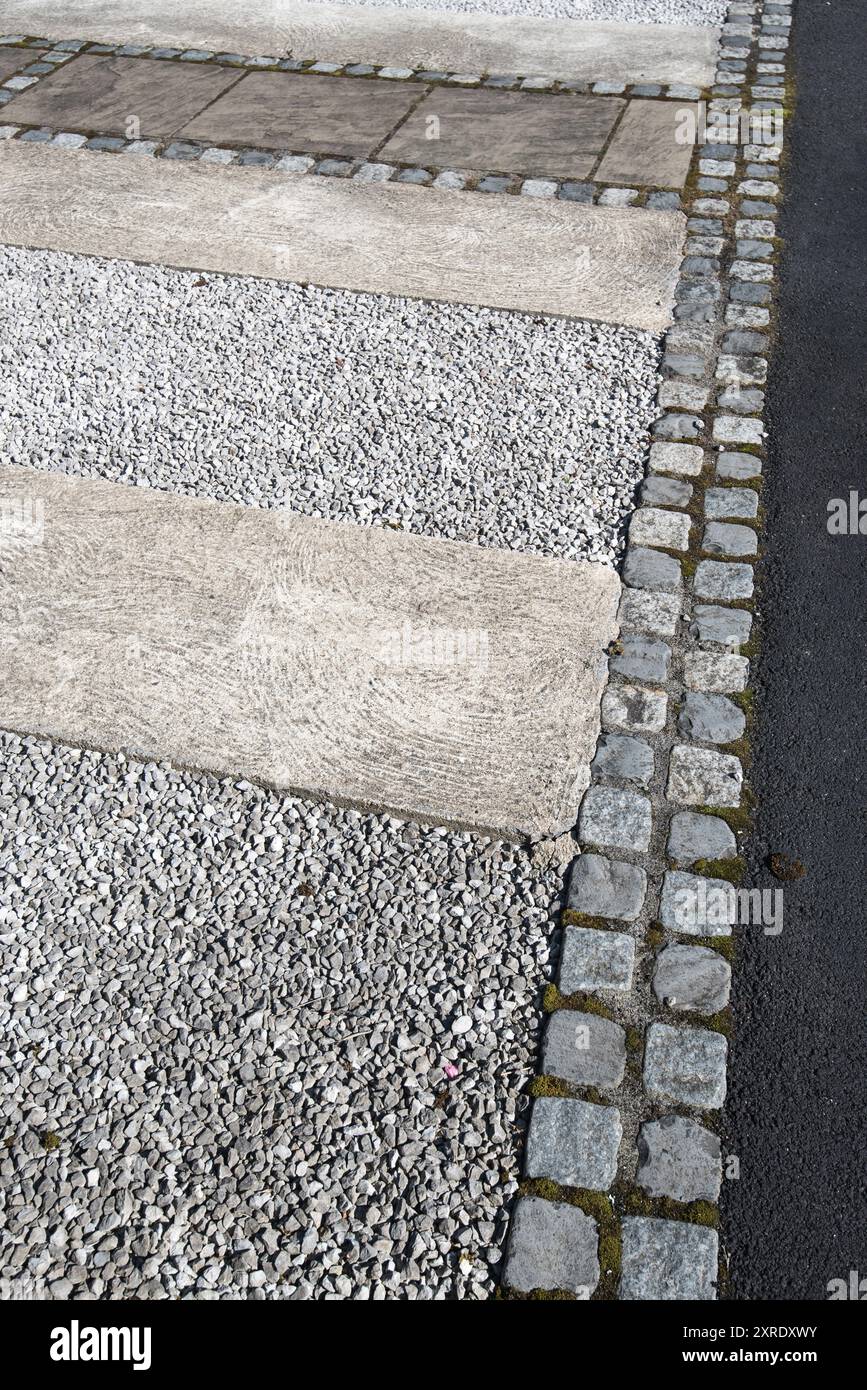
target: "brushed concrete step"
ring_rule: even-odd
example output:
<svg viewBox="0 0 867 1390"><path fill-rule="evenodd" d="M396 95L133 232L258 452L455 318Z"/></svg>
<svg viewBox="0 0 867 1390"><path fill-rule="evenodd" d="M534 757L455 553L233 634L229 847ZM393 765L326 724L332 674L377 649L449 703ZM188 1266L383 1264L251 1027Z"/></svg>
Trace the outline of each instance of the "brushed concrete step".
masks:
<svg viewBox="0 0 867 1390"><path fill-rule="evenodd" d="M595 564L565 562L174 495L151 490L6 466L0 469L0 727L106 751L123 750L349 804L404 813L418 820L478 828L512 838L556 835L574 824L597 740L606 647L615 634L619 581L613 569Z"/></svg>
<svg viewBox="0 0 867 1390"><path fill-rule="evenodd" d="M375 63L461 73L519 73L561 80L580 79L628 83L655 82L708 86L712 82L719 29L714 27L584 22L556 19L307 3L296 0L259 0L253 5L238 5L235 0L4 0L1 22L6 33L19 32L54 38L82 38L103 42L135 42L255 55L296 56L346 63Z"/></svg>
<svg viewBox="0 0 867 1390"><path fill-rule="evenodd" d="M586 318L660 332L669 324L686 220L681 213L593 207L558 201L340 180L259 170L130 158L13 142L0 143L0 241L10 244L315 284L320 286Z"/></svg>

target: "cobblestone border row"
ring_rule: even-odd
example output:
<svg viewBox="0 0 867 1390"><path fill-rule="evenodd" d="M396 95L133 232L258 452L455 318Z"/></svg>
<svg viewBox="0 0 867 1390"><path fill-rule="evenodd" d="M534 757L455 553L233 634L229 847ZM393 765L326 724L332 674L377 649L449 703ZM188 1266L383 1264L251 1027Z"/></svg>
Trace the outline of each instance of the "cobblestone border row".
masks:
<svg viewBox="0 0 867 1390"><path fill-rule="evenodd" d="M449 190L504 194L605 206L646 208L656 210L679 210L682 204L678 191L604 185L591 182L491 173L469 173L463 170L331 157L311 152L276 151L253 147L236 149L189 141L130 141L120 137L27 125L0 124L0 140L51 144L57 147L225 166L255 167L289 175L306 174L347 179L362 183L403 183Z"/></svg>
<svg viewBox="0 0 867 1390"><path fill-rule="evenodd" d="M744 781L754 589L765 431L762 418L771 326L780 146L732 144L698 149L684 195L689 224L672 327L666 335L658 419L638 508L630 521L620 612L621 636L609 651L609 682L603 696L601 734L577 828L582 851L572 865L564 909L558 983L546 989L547 1022L524 1157L524 1179L512 1220L503 1284L504 1296L714 1300L721 1276L717 1205L724 1172L718 1119L726 1093L728 1006L734 938L728 919L707 906L729 900L743 868L737 836L749 824L749 794ZM785 111L785 66L791 0L731 4L722 35L720 61L730 63L728 89L710 104L713 111L740 111L747 93L752 111Z"/></svg>
<svg viewBox="0 0 867 1390"><path fill-rule="evenodd" d="M209 62L256 71L282 71L312 73L317 75L374 78L467 88L476 87L504 90L524 90L566 94L587 93L682 100L698 100L705 94L701 88L686 84L645 83L629 84L604 81L559 81L542 76L521 74L457 73L384 65L333 62L295 56L281 57L270 55L250 56L226 52L130 44L111 45L79 39L56 42L48 38L17 34L0 36L0 46L47 48L70 57L83 53L194 63ZM0 105L3 99L0 85Z"/></svg>

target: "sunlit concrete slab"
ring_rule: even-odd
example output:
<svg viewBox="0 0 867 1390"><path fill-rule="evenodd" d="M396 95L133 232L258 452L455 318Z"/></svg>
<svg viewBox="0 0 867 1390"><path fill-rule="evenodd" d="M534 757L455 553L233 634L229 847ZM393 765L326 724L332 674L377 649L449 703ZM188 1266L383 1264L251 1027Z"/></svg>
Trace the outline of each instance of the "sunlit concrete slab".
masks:
<svg viewBox="0 0 867 1390"><path fill-rule="evenodd" d="M349 181L159 160L144 160L6 141L0 148L0 240L9 244L315 284L322 286L579 317L661 332L669 322L685 224L682 213L590 207L564 202Z"/></svg>
<svg viewBox="0 0 867 1390"><path fill-rule="evenodd" d="M0 467L0 727L104 750L126 750L185 766L252 778L280 788L356 805L405 813L421 820L493 830L510 838L554 835L573 825L597 739L606 646L615 634L619 580L607 566L560 561L174 495L126 485Z"/></svg>
<svg viewBox="0 0 867 1390"><path fill-rule="evenodd" d="M1 7L4 30L57 38L84 38L104 42L135 42L278 56L288 54L341 62L371 62L458 72L525 73L566 81L574 78L632 83L651 81L707 86L712 82L719 30L711 27L586 22L528 17L301 3L296 0L258 0L254 5L240 5L234 0L10 0Z"/></svg>

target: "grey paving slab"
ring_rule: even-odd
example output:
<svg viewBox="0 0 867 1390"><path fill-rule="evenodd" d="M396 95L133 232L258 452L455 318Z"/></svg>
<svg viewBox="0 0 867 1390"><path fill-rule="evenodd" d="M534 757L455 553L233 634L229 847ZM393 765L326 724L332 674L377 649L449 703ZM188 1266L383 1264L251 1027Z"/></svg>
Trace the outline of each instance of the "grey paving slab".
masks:
<svg viewBox="0 0 867 1390"><path fill-rule="evenodd" d="M16 47L0 47L0 81L4 80L21 69L37 61L45 50Z"/></svg>
<svg viewBox="0 0 867 1390"><path fill-rule="evenodd" d="M605 647L614 635L619 584L613 568L573 563L197 499L124 485L7 467L0 469L0 515L29 521L17 540L4 525L0 594L0 728L57 738L77 746L132 751L185 766L242 776L333 801L406 813L420 820L490 829L511 838L557 834L573 826L597 739Z"/></svg>
<svg viewBox="0 0 867 1390"><path fill-rule="evenodd" d="M209 64L157 64L112 55L94 56L83 54L45 77L15 100L15 122L144 138L167 137L177 132L189 119L238 80L238 71Z"/></svg>
<svg viewBox="0 0 867 1390"><path fill-rule="evenodd" d="M5 141L0 147L0 239L7 243L388 294L594 319L657 331L665 327L670 313L685 222L681 213L603 209L552 200L489 196L405 185L375 184L165 160L115 160L96 154Z"/></svg>
<svg viewBox="0 0 867 1390"><path fill-rule="evenodd" d="M313 150L317 153L361 157L368 155L385 139L425 90L423 84L376 79L360 80L349 77L329 77L287 73L269 72L249 74L180 131L182 137L223 145L250 145L280 149Z"/></svg>
<svg viewBox="0 0 867 1390"><path fill-rule="evenodd" d="M673 187L682 187L688 172L693 151L693 144L679 142L675 136L683 127L683 107L677 103L637 99L631 101L595 176L601 182L617 184L634 184Z"/></svg>
<svg viewBox="0 0 867 1390"><path fill-rule="evenodd" d="M395 162L432 163L461 169L544 175L561 178L582 179L589 174L623 106L618 98L542 96L523 92L447 89L431 92L383 148L382 157Z"/></svg>
<svg viewBox="0 0 867 1390"><path fill-rule="evenodd" d="M424 10L378 9L287 0L258 0L254 6L228 0L128 0L122 5L116 0L7 0L2 11L7 32L40 32L56 37L85 37L104 42L132 42L253 54L287 53L344 63L371 63L461 73L529 74L567 80L572 78L625 83L658 82L705 86L713 81L719 30L714 27L568 21L512 15L485 15Z"/></svg>

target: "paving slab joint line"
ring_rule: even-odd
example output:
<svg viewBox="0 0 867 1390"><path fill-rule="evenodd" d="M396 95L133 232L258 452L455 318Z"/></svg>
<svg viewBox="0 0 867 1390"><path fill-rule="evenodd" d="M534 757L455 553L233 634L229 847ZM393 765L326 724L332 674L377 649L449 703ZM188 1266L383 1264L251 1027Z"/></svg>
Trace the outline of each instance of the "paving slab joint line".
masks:
<svg viewBox="0 0 867 1390"><path fill-rule="evenodd" d="M620 637L611 645L600 740L578 821L579 858L572 863L562 916L559 986L547 988L547 1010L571 1009L575 1027L599 1012L631 1038L622 1083L602 1096L542 1074L532 1092L612 1106L623 1127L616 1177L604 1193L563 1185L556 1171L582 1171L581 1127L562 1120L554 1143L531 1115L529 1134L538 1163L520 1191L501 1282L505 1297L716 1298L727 1277L717 1238L722 1156L718 1134L726 1071L729 985L738 927L706 912L711 892L728 903L743 871L736 838L749 824L751 799L744 773L750 718L749 659L755 655L753 566L760 554L762 516L760 491L765 445L763 388L772 341L771 298L775 273L774 209L767 229L744 228L756 182L779 192L779 147L759 180L761 148L736 143L725 174L703 174L699 148L683 194L689 227L674 322L666 337L658 423L624 558ZM744 70L730 73L732 88L748 89L763 50L758 26L751 26ZM546 1218L547 1250L532 1249L530 1200L552 1202L555 1214ZM596 1221L592 1238L576 1230L567 1213L576 1207ZM540 1176L537 1156L548 1138L548 1177ZM760 280L743 279L745 265L768 266ZM759 282L768 292L744 296L742 285ZM547 1283L525 1284L527 1269ZM589 1284L587 1270L598 1247L598 1261ZM714 222L701 247L703 219Z"/></svg>

